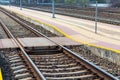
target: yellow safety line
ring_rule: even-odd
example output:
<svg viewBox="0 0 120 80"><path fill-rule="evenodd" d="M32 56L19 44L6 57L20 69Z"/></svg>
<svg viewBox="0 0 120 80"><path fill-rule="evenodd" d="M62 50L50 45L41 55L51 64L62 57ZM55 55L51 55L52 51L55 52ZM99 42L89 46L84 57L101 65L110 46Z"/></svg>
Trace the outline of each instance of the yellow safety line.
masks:
<svg viewBox="0 0 120 80"><path fill-rule="evenodd" d="M71 39L76 41L79 42L81 43L79 44L83 43L81 44L86 44L86 45L94 47L103 49L112 51L120 54L120 50L118 50L106 47L97 45L96 44L92 44L87 42L83 42L79 40L72 37L61 30L55 26L50 24L48 24L42 21L34 19L34 18L27 17L17 12L14 12L19 15L27 18L39 23L42 24L46 25L46 26L54 28L56 30L68 38L72 38ZM12 12L13 12L13 11L12 10Z"/></svg>
<svg viewBox="0 0 120 80"><path fill-rule="evenodd" d="M0 69L0 80L3 80L1 68Z"/></svg>

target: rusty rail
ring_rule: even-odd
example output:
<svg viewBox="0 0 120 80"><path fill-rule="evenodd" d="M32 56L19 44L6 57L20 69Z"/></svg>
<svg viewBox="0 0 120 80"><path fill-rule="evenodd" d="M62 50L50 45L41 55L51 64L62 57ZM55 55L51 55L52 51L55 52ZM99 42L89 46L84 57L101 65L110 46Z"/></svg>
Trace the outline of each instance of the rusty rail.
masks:
<svg viewBox="0 0 120 80"><path fill-rule="evenodd" d="M23 57L26 62L27 65L28 63L29 67L30 68L31 68L33 72L33 73L37 80L41 80L39 79L43 80L47 80L45 78L39 70L34 63L27 54L24 49L17 40L12 34L3 22L0 20L0 23L3 28L9 37L10 39L11 37L14 41L19 47L22 52L21 55L23 55Z"/></svg>

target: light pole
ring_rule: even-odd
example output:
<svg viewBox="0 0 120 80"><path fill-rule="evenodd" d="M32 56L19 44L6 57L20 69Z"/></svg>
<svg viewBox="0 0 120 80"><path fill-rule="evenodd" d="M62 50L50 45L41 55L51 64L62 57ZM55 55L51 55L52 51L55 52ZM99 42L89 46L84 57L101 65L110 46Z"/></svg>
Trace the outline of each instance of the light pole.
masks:
<svg viewBox="0 0 120 80"><path fill-rule="evenodd" d="M55 0L52 0L52 18L55 18Z"/></svg>
<svg viewBox="0 0 120 80"><path fill-rule="evenodd" d="M22 10L22 0L20 0L20 10Z"/></svg>
<svg viewBox="0 0 120 80"><path fill-rule="evenodd" d="M97 25L98 13L98 0L96 0L96 5L95 18L95 33L97 33Z"/></svg>

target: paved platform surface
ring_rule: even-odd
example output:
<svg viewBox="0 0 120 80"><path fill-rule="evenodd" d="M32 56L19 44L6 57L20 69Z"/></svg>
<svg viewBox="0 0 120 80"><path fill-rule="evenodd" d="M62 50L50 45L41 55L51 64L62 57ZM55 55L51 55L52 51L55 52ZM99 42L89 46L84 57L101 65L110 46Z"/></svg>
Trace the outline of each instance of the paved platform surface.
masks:
<svg viewBox="0 0 120 80"><path fill-rule="evenodd" d="M33 38L18 38L18 39L24 47L33 47L46 46L56 46L56 44L42 37L38 38L39 37L35 37ZM81 45L79 43L68 38L64 37L50 37L49 39L55 42L64 46L75 45Z"/></svg>
<svg viewBox="0 0 120 80"><path fill-rule="evenodd" d="M0 49L9 48L13 48L18 47L16 43L15 43L13 39L0 39Z"/></svg>
<svg viewBox="0 0 120 80"><path fill-rule="evenodd" d="M12 7L6 6L2 6L2 7L19 14L24 16L27 17L31 18L33 20L37 21L37 22L45 24L54 28L63 34L67 37L71 38L72 39L81 43L88 44L88 45L97 47L102 48L109 50L110 50L120 53L120 26L114 25L103 23L98 22L98 33L96 34L94 30L94 26L95 22L93 21L81 19L67 16L55 14L56 18L51 18L52 14L50 13L38 11L27 9L23 8L21 11L19 7L10 6Z"/></svg>
<svg viewBox="0 0 120 80"><path fill-rule="evenodd" d="M41 37L36 37L32 38L18 38L18 39L21 43L23 47L41 47L48 46L46 47L52 46L56 46L56 44L52 42L45 38ZM64 37L50 37L51 40L55 41L55 42L60 44L64 46L68 46L71 45L76 46L81 44L77 42L68 38ZM18 48L17 44L11 39L0 39L0 49L9 48Z"/></svg>

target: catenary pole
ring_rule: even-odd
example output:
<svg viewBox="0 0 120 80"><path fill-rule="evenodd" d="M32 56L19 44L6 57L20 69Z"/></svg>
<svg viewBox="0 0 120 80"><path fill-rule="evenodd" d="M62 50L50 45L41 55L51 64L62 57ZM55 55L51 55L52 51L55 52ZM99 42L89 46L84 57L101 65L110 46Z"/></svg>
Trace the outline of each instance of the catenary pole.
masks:
<svg viewBox="0 0 120 80"><path fill-rule="evenodd" d="M95 33L97 33L97 28L98 28L97 24L98 16L98 0L96 0L96 5L95 18Z"/></svg>
<svg viewBox="0 0 120 80"><path fill-rule="evenodd" d="M55 18L55 0L52 0L52 18Z"/></svg>
<svg viewBox="0 0 120 80"><path fill-rule="evenodd" d="M20 10L22 10L22 0L20 0Z"/></svg>

